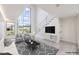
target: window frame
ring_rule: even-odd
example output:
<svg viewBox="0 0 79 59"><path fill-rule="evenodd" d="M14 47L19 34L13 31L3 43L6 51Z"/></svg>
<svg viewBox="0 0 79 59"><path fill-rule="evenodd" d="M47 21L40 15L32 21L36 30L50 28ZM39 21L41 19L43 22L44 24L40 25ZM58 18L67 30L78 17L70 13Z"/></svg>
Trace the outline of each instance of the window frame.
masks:
<svg viewBox="0 0 79 59"><path fill-rule="evenodd" d="M31 8L30 7L25 7L30 9L30 16L29 16L29 20L30 20L30 26L26 26L26 27L30 27L30 32L28 32L29 33L33 32L31 31L31 25L32 25L31 22L32 19L31 18L32 15L31 15ZM17 21L17 33L19 33L18 31L19 31L19 21L18 21L19 19ZM23 19L24 19L24 16L23 16ZM24 9L25 10L25 9ZM24 25L23 26L24 26ZM24 32L23 32L24 33ZM27 33L27 32L26 33Z"/></svg>

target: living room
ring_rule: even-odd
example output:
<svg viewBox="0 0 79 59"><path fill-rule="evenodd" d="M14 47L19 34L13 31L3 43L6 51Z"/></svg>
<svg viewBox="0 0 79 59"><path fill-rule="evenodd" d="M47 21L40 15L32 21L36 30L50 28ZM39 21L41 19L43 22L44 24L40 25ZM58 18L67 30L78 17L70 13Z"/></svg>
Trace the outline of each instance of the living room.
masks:
<svg viewBox="0 0 79 59"><path fill-rule="evenodd" d="M79 29L78 25L79 19L79 8L77 3L77 5L71 4L72 5L66 4L68 5L64 4L43 4L45 5L41 4L42 5L36 4L4 4L0 5L0 29L1 27L0 32L0 53L2 54L9 53L7 54L18 55L69 55L67 54L72 55L74 54L77 55L79 51L78 52L79 46L79 42L78 38L79 32L78 34Z"/></svg>

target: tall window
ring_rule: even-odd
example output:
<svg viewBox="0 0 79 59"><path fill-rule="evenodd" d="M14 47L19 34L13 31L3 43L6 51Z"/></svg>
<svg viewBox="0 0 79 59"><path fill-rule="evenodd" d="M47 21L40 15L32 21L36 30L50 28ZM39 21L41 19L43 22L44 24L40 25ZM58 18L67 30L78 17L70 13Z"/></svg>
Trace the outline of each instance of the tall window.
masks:
<svg viewBox="0 0 79 59"><path fill-rule="evenodd" d="M31 31L31 24L30 13L31 13L30 8L26 8L21 16L19 16L18 21L18 33L30 33Z"/></svg>

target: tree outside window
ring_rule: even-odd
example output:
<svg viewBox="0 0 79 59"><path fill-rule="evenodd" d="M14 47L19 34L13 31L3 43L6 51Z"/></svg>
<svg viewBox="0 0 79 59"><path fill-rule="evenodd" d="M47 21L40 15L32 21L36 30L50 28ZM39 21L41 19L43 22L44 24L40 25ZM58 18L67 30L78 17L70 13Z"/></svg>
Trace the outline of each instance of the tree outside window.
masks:
<svg viewBox="0 0 79 59"><path fill-rule="evenodd" d="M26 8L21 16L19 16L18 21L18 33L31 33L31 24L30 13L30 11L31 13L30 8Z"/></svg>

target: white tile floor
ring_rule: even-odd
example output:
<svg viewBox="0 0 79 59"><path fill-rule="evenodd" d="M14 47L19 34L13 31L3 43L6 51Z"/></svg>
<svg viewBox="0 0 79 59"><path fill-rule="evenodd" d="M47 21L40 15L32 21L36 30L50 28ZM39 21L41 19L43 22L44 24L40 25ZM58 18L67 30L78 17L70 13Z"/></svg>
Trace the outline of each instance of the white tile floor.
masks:
<svg viewBox="0 0 79 59"><path fill-rule="evenodd" d="M56 54L59 55L74 55L76 53L65 53L68 52L77 52L76 49L77 51L77 46L74 44L61 41L60 43L55 44L49 41L44 40L40 39L37 39L41 42L44 42L49 45L52 46L53 46L59 49L58 53Z"/></svg>
<svg viewBox="0 0 79 59"><path fill-rule="evenodd" d="M57 54L58 55L75 55L75 53L65 53L68 52L77 52L77 48L75 44L64 42L60 42L60 46L59 51Z"/></svg>

